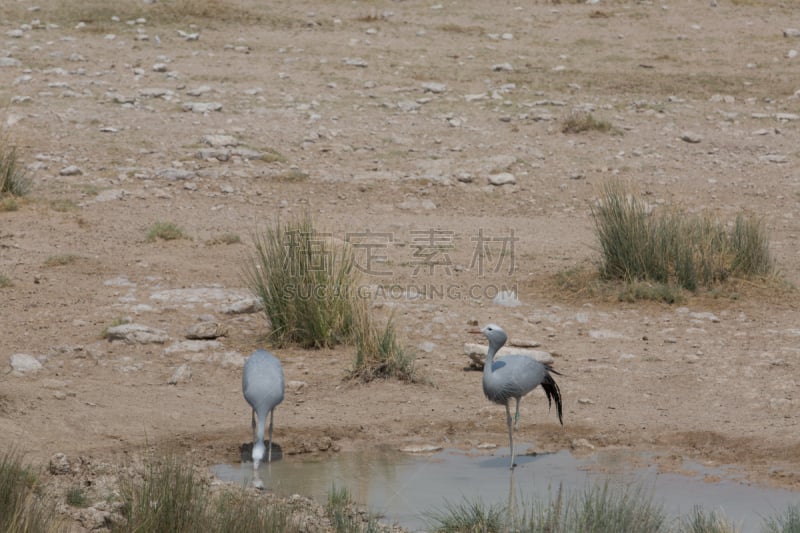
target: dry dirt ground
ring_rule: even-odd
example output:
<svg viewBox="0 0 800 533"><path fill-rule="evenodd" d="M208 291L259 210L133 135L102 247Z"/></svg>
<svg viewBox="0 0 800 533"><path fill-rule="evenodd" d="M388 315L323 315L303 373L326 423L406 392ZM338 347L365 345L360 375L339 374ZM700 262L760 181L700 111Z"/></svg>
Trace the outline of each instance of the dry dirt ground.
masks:
<svg viewBox="0 0 800 533"><path fill-rule="evenodd" d="M516 339L534 339L555 356L565 408L562 428L539 390L523 401L519 437L541 451L568 448L583 438L593 446L657 451L666 468L679 468L679 456L739 466L756 481L800 490L799 294L755 281L691 297L679 305L618 302L617 297L559 287L559 274L591 271L598 260L590 208L604 182L616 177L631 183L650 204L729 219L742 211L764 217L780 275L791 285L800 282L798 68L800 39L783 30L800 26L800 12L789 2L750 0L635 2L323 1L277 2L226 1L142 2L80 2L11 0L0 5L0 125L28 169L34 188L15 210L0 212L0 271L12 284L0 290L0 448L19 447L32 462L45 464L54 452L114 463L152 443L191 451L200 463L235 462L249 437L249 412L239 388L242 357L262 345L267 323L262 313L225 314L222 309L248 295L240 273L252 250L252 235L276 220L308 212L335 238L359 238L365 286L379 290L375 314L394 317L401 339L416 352L422 383L344 381L354 350L279 350L287 380L306 383L289 391L276 416L275 440L287 455L426 443L467 449L485 441L505 445L505 413L482 396L479 372L468 371L462 344L477 341L465 331L471 323L497 322ZM166 343L129 344L104 340L101 332L123 317L168 333ZM217 320L228 333L200 353L178 343L199 320ZM562 133L563 121L579 109L613 125L611 132ZM156 222L173 222L185 231L187 239L147 242L146 231ZM34 355L43 368L21 376L5 369L13 353ZM498 288L517 289L521 306L499 307L491 299ZM169 376L187 362L192 379L170 386ZM513 184L489 185L490 176L513 174ZM225 244L224 235L238 235L242 242ZM219 103L204 113L198 104Z"/></svg>

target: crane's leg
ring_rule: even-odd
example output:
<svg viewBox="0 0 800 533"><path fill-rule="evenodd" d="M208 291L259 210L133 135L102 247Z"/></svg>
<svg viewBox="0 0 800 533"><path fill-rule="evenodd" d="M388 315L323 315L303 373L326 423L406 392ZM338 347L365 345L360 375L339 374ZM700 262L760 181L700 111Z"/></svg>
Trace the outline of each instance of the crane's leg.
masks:
<svg viewBox="0 0 800 533"><path fill-rule="evenodd" d="M514 430L516 431L518 428L518 422L520 414L519 411L520 398L515 398L516 402L516 407L514 421Z"/></svg>
<svg viewBox="0 0 800 533"><path fill-rule="evenodd" d="M252 411L252 417L251 422L253 434L253 444L254 446L257 441L258 437L257 436L257 431L256 414L254 408Z"/></svg>
<svg viewBox="0 0 800 533"><path fill-rule="evenodd" d="M274 407L270 412L269 438L268 451L268 463L271 463L272 441L273 441L273 427Z"/></svg>
<svg viewBox="0 0 800 533"><path fill-rule="evenodd" d="M512 418L510 412L509 404L510 403L506 402L505 406L507 414L507 423L509 436L511 456L511 465L510 467L513 471L515 465L514 460L515 457L514 452L513 438L512 427Z"/></svg>

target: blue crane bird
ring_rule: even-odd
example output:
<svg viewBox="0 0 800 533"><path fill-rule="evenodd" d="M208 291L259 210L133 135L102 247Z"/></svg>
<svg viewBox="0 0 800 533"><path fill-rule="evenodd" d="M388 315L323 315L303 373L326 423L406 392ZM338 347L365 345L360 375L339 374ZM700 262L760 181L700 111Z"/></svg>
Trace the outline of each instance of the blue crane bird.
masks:
<svg viewBox="0 0 800 533"><path fill-rule="evenodd" d="M561 375L550 366L525 355L507 355L495 360L495 355L507 340L507 335L503 329L494 324L488 324L483 329L472 332L485 334L489 344L483 371L483 392L490 401L505 406L506 411L511 455L511 470L515 467L514 458L513 431L518 427L520 399L541 384L547 398L549 407L555 402L559 421L563 426L561 392L551 374ZM513 398L516 402L516 407L513 428L509 402Z"/></svg>
<svg viewBox="0 0 800 533"><path fill-rule="evenodd" d="M264 439L266 416L270 414L269 429L269 448L267 454L267 461L271 462L273 436L273 420L275 407L284 400L284 377L281 362L271 353L264 350L256 350L247 360L244 366L242 380L242 386L244 398L252 408L252 418L253 440L252 455L254 471L263 459L266 450Z"/></svg>

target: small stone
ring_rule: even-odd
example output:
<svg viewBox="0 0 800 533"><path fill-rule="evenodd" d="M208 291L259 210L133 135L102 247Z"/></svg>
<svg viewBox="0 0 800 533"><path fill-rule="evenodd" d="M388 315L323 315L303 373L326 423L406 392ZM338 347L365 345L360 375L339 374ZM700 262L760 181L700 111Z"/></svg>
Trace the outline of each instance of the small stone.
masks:
<svg viewBox="0 0 800 533"><path fill-rule="evenodd" d="M794 28L788 28L783 30L783 36L789 38L796 38L800 37L800 29Z"/></svg>
<svg viewBox="0 0 800 533"><path fill-rule="evenodd" d="M345 65L358 67L360 68L364 68L368 67L368 62L361 58L344 58L342 61Z"/></svg>
<svg viewBox="0 0 800 533"><path fill-rule="evenodd" d="M168 65L164 63L157 63L152 66L152 70L155 72L159 72L162 73L167 71L168 69Z"/></svg>
<svg viewBox="0 0 800 533"><path fill-rule="evenodd" d="M239 142L236 138L230 135L205 135L201 138L201 142L212 147L217 148L233 146L238 146Z"/></svg>
<svg viewBox="0 0 800 533"><path fill-rule="evenodd" d="M42 369L42 364L33 356L26 354L19 353L12 355L9 361L9 366L10 364L12 374L19 376L31 373L35 373Z"/></svg>
<svg viewBox="0 0 800 533"><path fill-rule="evenodd" d="M780 164L788 163L790 159L786 156L781 154L766 154L768 155L759 156L759 160L764 162Z"/></svg>
<svg viewBox="0 0 800 533"><path fill-rule="evenodd" d="M49 472L53 475L65 475L71 473L71 466L67 456L63 453L58 452L52 455L49 461Z"/></svg>
<svg viewBox="0 0 800 533"><path fill-rule="evenodd" d="M702 141L702 137L700 135L690 131L682 133L680 139L688 143L699 143Z"/></svg>
<svg viewBox="0 0 800 533"><path fill-rule="evenodd" d="M575 439L571 442L571 448L574 450L582 449L591 450L595 450L595 446L590 443L587 439L583 438Z"/></svg>
<svg viewBox="0 0 800 533"><path fill-rule="evenodd" d="M217 322L209 321L203 321L192 325L188 329L186 335L186 339L215 339L227 335L227 328Z"/></svg>
<svg viewBox="0 0 800 533"><path fill-rule="evenodd" d="M579 404L586 405L593 405L594 403L591 399L587 398L579 398L578 401Z"/></svg>
<svg viewBox="0 0 800 533"><path fill-rule="evenodd" d="M436 348L436 344L432 342L427 341L419 344L418 347L421 351L428 353L431 353Z"/></svg>
<svg viewBox="0 0 800 533"><path fill-rule="evenodd" d="M168 332L140 324L131 323L133 324L124 324L108 328L105 332L109 341L120 340L128 344L147 344L151 343L162 344L169 340Z"/></svg>
<svg viewBox="0 0 800 533"><path fill-rule="evenodd" d="M498 292L492 300L494 304L499 305L506 307L516 307L521 305L521 303L517 296L516 292L512 290L504 290Z"/></svg>
<svg viewBox="0 0 800 533"><path fill-rule="evenodd" d="M174 385L182 383L186 383L190 381L192 376L192 372L188 364L184 363L177 367L169 379L167 383L171 385Z"/></svg>
<svg viewBox="0 0 800 533"><path fill-rule="evenodd" d="M0 67L16 67L21 65L20 61L14 58L8 57L0 57Z"/></svg>
<svg viewBox="0 0 800 533"><path fill-rule="evenodd" d="M306 388L308 382L301 381L291 380L286 382L286 388L293 393L297 393L301 391Z"/></svg>
<svg viewBox="0 0 800 533"><path fill-rule="evenodd" d="M81 175L83 174L82 170L78 167L74 165L70 165L61 169L59 172L61 176L70 176Z"/></svg>
<svg viewBox="0 0 800 533"><path fill-rule="evenodd" d="M442 450L442 446L438 445L426 444L424 445L412 445L401 448L400 451L406 453L433 453Z"/></svg>
<svg viewBox="0 0 800 533"><path fill-rule="evenodd" d="M507 343L511 346L525 348L534 348L538 347L542 344L536 340L530 339L512 339Z"/></svg>
<svg viewBox="0 0 800 533"><path fill-rule="evenodd" d="M190 111L196 113L200 113L217 112L222 110L222 104L218 102L188 102L184 103L182 107L184 111Z"/></svg>
<svg viewBox="0 0 800 533"><path fill-rule="evenodd" d="M499 349L495 357L500 358L506 355L521 355L530 357L544 364L552 364L554 361L553 355L546 351L523 348L505 346ZM470 359L473 365L479 369L483 368L486 355L488 350L488 346L475 343L464 343L464 352Z"/></svg>
<svg viewBox="0 0 800 533"><path fill-rule="evenodd" d="M446 84L442 83L431 82L427 82L422 84L423 91L432 93L437 94L444 93L447 89Z"/></svg>
<svg viewBox="0 0 800 533"><path fill-rule="evenodd" d="M502 172L504 173L491 174L487 177L490 184L495 186L499 186L516 183L516 179L514 175L507 172Z"/></svg>
<svg viewBox="0 0 800 533"><path fill-rule="evenodd" d="M491 70L496 72L503 71L514 71L513 66L509 63L499 63L501 64L496 64L492 65Z"/></svg>

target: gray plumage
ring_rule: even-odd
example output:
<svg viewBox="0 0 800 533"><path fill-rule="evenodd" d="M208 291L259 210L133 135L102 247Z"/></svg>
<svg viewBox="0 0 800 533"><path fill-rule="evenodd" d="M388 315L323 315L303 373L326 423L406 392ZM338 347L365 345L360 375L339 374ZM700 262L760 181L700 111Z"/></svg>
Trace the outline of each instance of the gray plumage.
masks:
<svg viewBox="0 0 800 533"><path fill-rule="evenodd" d="M283 371L280 361L272 354L264 350L256 350L247 360L243 368L242 386L244 398L252 408L252 418L253 440L252 456L255 470L263 459L265 450L264 437L267 413L270 415L269 430L269 440L268 463L271 461L274 408L284 400L284 378Z"/></svg>
<svg viewBox="0 0 800 533"><path fill-rule="evenodd" d="M511 454L511 470L515 465L514 460L513 431L517 429L519 417L519 403L521 398L538 386L542 386L548 400L548 406L555 402L559 421L563 426L562 411L562 403L560 390L551 374L560 375L551 366L524 355L508 355L495 360L494 358L499 349L506 343L507 336L504 330L495 324L488 324L481 331L490 341L483 372L483 390L487 398L493 402L505 406L506 410ZM516 405L513 430L510 404L511 399L515 399Z"/></svg>

